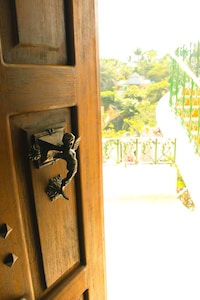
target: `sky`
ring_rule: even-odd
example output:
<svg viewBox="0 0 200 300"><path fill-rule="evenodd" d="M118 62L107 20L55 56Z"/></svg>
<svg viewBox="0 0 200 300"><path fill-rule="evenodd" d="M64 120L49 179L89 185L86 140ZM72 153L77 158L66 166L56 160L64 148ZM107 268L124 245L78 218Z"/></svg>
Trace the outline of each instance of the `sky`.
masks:
<svg viewBox="0 0 200 300"><path fill-rule="evenodd" d="M115 58L126 62L129 55L130 56L136 48L140 48L144 51L149 50L156 50L158 54L164 55L165 54L175 50L179 46L200 40L200 27L199 0L192 0L188 1L182 0L175 0L171 1L161 0L98 0L98 18L99 46L100 58Z"/></svg>

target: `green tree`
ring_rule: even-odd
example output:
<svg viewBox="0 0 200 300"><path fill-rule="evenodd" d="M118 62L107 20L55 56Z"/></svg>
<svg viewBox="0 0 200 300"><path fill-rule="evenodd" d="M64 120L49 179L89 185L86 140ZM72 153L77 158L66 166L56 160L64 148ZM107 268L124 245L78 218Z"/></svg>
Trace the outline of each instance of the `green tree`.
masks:
<svg viewBox="0 0 200 300"><path fill-rule="evenodd" d="M109 126L112 121L118 117L121 113L122 106L121 102L117 97L117 96L116 92L110 91L102 91L101 94L102 111L102 129L103 129ZM113 127L114 129L114 126Z"/></svg>
<svg viewBox="0 0 200 300"><path fill-rule="evenodd" d="M101 97L101 103L104 108L105 112L110 106L110 105L115 106L116 102L115 104L115 100L117 96L116 92L110 91L103 91L100 93Z"/></svg>
<svg viewBox="0 0 200 300"><path fill-rule="evenodd" d="M133 71L133 68L127 64L115 59L100 59L100 90L103 91L114 91L118 81L121 80L125 80L130 76Z"/></svg>
<svg viewBox="0 0 200 300"><path fill-rule="evenodd" d="M108 65L106 65L105 63L100 65L100 89L101 91L105 91L109 90L110 91L114 91L114 86L115 88L116 82L117 82L115 69Z"/></svg>
<svg viewBox="0 0 200 300"><path fill-rule="evenodd" d="M142 55L142 49L140 48L136 48L133 53L135 53L133 54L139 57L143 56Z"/></svg>
<svg viewBox="0 0 200 300"><path fill-rule="evenodd" d="M142 130L144 126L144 125L148 125L150 127L155 127L156 125L156 104L152 104L148 101L145 101L141 103L138 103L136 107L137 111L137 113L132 116L132 118L127 119L129 118L124 119L124 122L128 124L129 127L128 130L131 134L135 134L139 135Z"/></svg>
<svg viewBox="0 0 200 300"><path fill-rule="evenodd" d="M101 65L101 100L103 108L102 122L104 130L103 131L104 136L119 136L127 131L131 134L139 134L145 124L151 127L156 127L156 119L155 112L157 103L161 98L169 89L169 76L170 56L166 55L162 57L158 57L156 50L149 50L144 52L141 48L137 48L132 56L129 57L129 62L126 64L114 59L102 59L100 63ZM135 72L146 79L150 80L150 84L139 87L135 85L126 87L126 89L119 92L118 94L117 86L118 80L126 80Z"/></svg>
<svg viewBox="0 0 200 300"><path fill-rule="evenodd" d="M142 89L135 85L134 85L127 87L127 88L123 94L123 98L126 99L130 99L134 100L135 99L139 101L141 101L145 99L146 95L145 89Z"/></svg>
<svg viewBox="0 0 200 300"><path fill-rule="evenodd" d="M137 62L136 63L135 71L139 74L147 78L147 75L148 73L152 68L153 63L157 62L158 58L157 56L157 52L154 50L147 50L149 51L141 52L141 53Z"/></svg>
<svg viewBox="0 0 200 300"><path fill-rule="evenodd" d="M123 120L127 119L131 119L134 115L138 113L136 106L137 105L135 101L131 100L127 100L125 101L121 101L120 104L121 104L119 107L121 112L118 117L113 120L112 123L114 127L115 131L119 131L122 130L127 131L129 126L127 126L127 123Z"/></svg>
<svg viewBox="0 0 200 300"><path fill-rule="evenodd" d="M150 102L151 103L155 103L159 101L162 97L169 89L169 81L165 79L159 82L154 83L148 86L147 91L147 98Z"/></svg>
<svg viewBox="0 0 200 300"><path fill-rule="evenodd" d="M103 110L102 114L101 118L102 116L102 129L105 129L108 125L109 127L110 130L110 126L109 126L111 122L112 121L118 117L120 115L121 111L116 109L112 109L114 108L110 105L108 109L105 111ZM114 126L111 127L114 128Z"/></svg>
<svg viewBox="0 0 200 300"><path fill-rule="evenodd" d="M169 78L170 68L170 59L169 55L167 55L165 56L158 60L160 61L153 62L151 65L151 68L146 75L148 79L149 79L153 82L158 82Z"/></svg>

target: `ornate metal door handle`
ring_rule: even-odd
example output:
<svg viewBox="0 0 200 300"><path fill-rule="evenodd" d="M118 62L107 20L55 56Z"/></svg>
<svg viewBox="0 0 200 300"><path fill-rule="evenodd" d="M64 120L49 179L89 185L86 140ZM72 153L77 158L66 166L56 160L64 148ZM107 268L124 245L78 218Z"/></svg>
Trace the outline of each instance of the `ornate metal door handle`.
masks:
<svg viewBox="0 0 200 300"><path fill-rule="evenodd" d="M70 199L65 195L64 190L65 186L67 186L75 175L77 173L78 163L76 156L76 151L80 143L80 136L77 140L72 133L65 133L61 127L56 129L49 129L45 131L39 133L32 136L32 144L29 150L29 159L33 161L38 169L39 168L56 162L56 160L61 159L65 160L66 164L66 167L68 171L66 177L62 179L60 175L50 179L48 184L46 188L46 192L50 199L54 200L61 196L68 200Z"/></svg>

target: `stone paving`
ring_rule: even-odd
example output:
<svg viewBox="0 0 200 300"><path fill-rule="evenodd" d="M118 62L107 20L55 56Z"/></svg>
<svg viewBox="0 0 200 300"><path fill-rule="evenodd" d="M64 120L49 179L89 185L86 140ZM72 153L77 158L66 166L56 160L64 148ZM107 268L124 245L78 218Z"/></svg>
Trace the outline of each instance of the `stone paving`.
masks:
<svg viewBox="0 0 200 300"><path fill-rule="evenodd" d="M156 194L143 195L135 194L123 197L123 195L117 195L113 190L113 197L107 186L104 190L105 208L106 259L107 269L107 280L108 300L200 300L200 217L196 210L192 211L188 209L171 193ZM111 171L104 168L104 180L112 180ZM127 180L124 175L121 185ZM116 174L116 168L112 171ZM171 177L170 171L168 176Z"/></svg>

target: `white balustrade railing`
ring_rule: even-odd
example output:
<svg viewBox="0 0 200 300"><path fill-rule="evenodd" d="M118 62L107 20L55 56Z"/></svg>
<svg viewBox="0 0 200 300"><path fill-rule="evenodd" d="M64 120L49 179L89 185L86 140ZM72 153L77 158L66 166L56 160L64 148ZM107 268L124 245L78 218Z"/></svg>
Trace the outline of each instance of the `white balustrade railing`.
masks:
<svg viewBox="0 0 200 300"><path fill-rule="evenodd" d="M151 164L170 164L176 160L176 139L172 139L161 137L130 137L126 138L102 138L103 156L103 162L106 163L110 162L119 163L136 164L140 163Z"/></svg>

